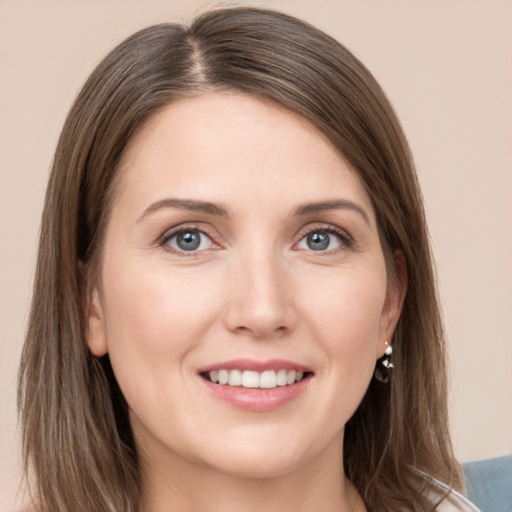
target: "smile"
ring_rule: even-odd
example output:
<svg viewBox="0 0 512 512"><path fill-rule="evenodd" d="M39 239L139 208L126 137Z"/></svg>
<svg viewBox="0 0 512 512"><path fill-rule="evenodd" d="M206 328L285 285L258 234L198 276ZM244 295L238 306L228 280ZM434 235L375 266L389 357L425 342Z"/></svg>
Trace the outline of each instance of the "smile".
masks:
<svg viewBox="0 0 512 512"><path fill-rule="evenodd" d="M308 376L310 372L282 369L276 370L269 370L261 372L250 370L230 369L221 369L202 373L201 375L212 383L234 387L270 389L287 386L300 382L303 378Z"/></svg>
<svg viewBox="0 0 512 512"><path fill-rule="evenodd" d="M261 361L249 359L238 359L214 364L200 369L197 374L209 393L224 402L239 409L254 412L267 412L281 407L303 395L310 386L314 372L310 368L294 362L281 359Z"/></svg>

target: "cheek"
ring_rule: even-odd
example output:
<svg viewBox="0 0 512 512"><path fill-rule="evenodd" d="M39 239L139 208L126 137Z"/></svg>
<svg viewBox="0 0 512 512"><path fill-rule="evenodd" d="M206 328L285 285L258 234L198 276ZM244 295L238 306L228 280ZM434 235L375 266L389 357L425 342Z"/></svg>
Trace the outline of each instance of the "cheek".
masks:
<svg viewBox="0 0 512 512"><path fill-rule="evenodd" d="M334 438L342 430L361 402L367 390L375 368L377 345L381 336L380 325L381 315L386 295L386 280L377 267L364 272L355 268L328 269L323 276L317 274L315 279L308 279L298 293L302 298L300 315L307 330L306 337L314 340L317 357L315 369L318 379L319 392L315 398L316 415L324 436ZM324 283L324 287L319 287L317 283Z"/></svg>
<svg viewBox="0 0 512 512"><path fill-rule="evenodd" d="M105 290L106 316L108 320L109 338L113 344L117 341L127 344L128 340L144 349L150 346L165 348L171 344L177 348L182 343L187 346L190 337L203 327L204 319L209 316L215 304L210 297L212 291L207 284L208 280L196 272L182 272L149 265L138 269L136 265L131 265L131 272L124 272L119 266L113 270L109 280L110 286Z"/></svg>
<svg viewBox="0 0 512 512"><path fill-rule="evenodd" d="M204 284L209 282L197 272L178 272L161 265L138 265L131 262L130 272L126 272L122 264L105 265L105 275L110 275L104 290L107 344L109 354L116 377L130 405L136 407L136 403L145 393L154 394L155 390L176 388L185 372L186 355L200 343L204 333L215 316L214 288Z"/></svg>
<svg viewBox="0 0 512 512"><path fill-rule="evenodd" d="M321 289L317 287L315 293L309 293L302 312L309 324L316 331L314 337L321 343L328 356L329 364L336 365L342 372L353 373L374 368L377 348L381 335L381 319L386 296L386 280L379 268L375 269L369 269L365 272L341 269L337 272L331 272L329 278L319 281L327 284ZM315 289L310 285L307 289Z"/></svg>

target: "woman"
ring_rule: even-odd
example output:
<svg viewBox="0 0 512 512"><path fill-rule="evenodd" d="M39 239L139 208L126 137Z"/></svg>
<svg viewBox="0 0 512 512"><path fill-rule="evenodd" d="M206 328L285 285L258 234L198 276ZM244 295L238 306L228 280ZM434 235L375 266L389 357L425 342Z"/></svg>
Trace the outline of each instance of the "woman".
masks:
<svg viewBox="0 0 512 512"><path fill-rule="evenodd" d="M283 14L249 7L207 12L189 26L159 25L139 32L114 49L90 76L68 116L57 148L45 204L32 310L20 373L19 395L26 470L31 472L34 508L45 511L257 510L388 511L475 510L454 491L461 488L461 476L450 445L447 423L444 342L421 198L409 150L393 110L370 73L343 46L311 26Z"/></svg>

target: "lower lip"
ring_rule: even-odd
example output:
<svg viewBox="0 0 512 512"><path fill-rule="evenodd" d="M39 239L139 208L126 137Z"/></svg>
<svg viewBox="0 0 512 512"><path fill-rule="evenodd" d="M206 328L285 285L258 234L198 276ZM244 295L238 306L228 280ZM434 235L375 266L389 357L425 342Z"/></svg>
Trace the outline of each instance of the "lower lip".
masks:
<svg viewBox="0 0 512 512"><path fill-rule="evenodd" d="M269 389L236 387L216 384L205 379L200 376L199 377L210 392L220 399L240 409L255 412L262 412L271 411L283 406L295 399L304 392L309 384L311 377L304 378L304 379L291 385L281 386Z"/></svg>

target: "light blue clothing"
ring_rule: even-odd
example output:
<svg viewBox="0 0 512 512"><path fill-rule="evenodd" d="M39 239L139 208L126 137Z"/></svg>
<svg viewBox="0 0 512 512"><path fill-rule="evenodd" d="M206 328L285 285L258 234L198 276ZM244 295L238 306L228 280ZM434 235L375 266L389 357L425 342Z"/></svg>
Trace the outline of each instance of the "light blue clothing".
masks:
<svg viewBox="0 0 512 512"><path fill-rule="evenodd" d="M506 455L506 456L470 462L463 464L463 469L466 477L467 497L480 508L482 512L512 512L512 455Z"/></svg>

